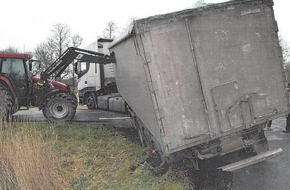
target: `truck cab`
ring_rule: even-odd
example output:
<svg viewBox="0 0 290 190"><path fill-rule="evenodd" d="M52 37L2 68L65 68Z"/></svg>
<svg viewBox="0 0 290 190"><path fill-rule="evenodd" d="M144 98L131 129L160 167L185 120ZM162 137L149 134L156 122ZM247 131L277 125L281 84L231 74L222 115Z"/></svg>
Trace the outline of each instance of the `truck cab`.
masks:
<svg viewBox="0 0 290 190"><path fill-rule="evenodd" d="M96 106L97 97L101 95L105 95L111 93L117 92L115 82L114 65L110 64L102 65L104 64L85 62L79 62L77 66L78 81L79 99L80 104L86 105L90 109L94 109L98 106ZM89 45L85 49L108 55L110 53L108 49L108 45L112 42L112 39L99 38L97 41Z"/></svg>

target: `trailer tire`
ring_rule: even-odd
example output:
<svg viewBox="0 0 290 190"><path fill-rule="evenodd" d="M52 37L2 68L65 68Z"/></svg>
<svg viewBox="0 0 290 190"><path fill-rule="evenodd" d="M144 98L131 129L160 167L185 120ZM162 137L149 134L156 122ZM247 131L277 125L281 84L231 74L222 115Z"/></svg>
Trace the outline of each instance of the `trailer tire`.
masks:
<svg viewBox="0 0 290 190"><path fill-rule="evenodd" d="M62 123L67 122L72 120L75 115L77 106L77 102L76 99L73 95L66 93L56 93L58 94L53 94L50 96L46 98L43 109L42 110L45 117L51 122Z"/></svg>
<svg viewBox="0 0 290 190"><path fill-rule="evenodd" d="M0 84L0 117L0 121L4 121L8 122L12 121L12 115L14 112L13 102L13 98L11 94L7 88L2 84Z"/></svg>
<svg viewBox="0 0 290 190"><path fill-rule="evenodd" d="M264 129L263 128L259 128L257 131L257 133L255 135L255 140L259 141L258 142L254 144L254 149L257 154L261 153L262 152L268 151L269 149L268 142L264 132ZM261 124L264 125L266 124Z"/></svg>
<svg viewBox="0 0 290 190"><path fill-rule="evenodd" d="M146 161L149 163L149 168L151 173L156 176L161 176L165 174L169 169L169 163L165 161L162 160L161 156L157 150L152 150L152 152L149 156Z"/></svg>
<svg viewBox="0 0 290 190"><path fill-rule="evenodd" d="M266 123L262 123L264 124L261 124L251 131L251 132L244 135L244 139L246 143L247 144L251 145L247 148L252 151L248 151L248 152L256 154L260 154L261 153L269 150L268 142L263 129L264 128L266 127Z"/></svg>
<svg viewBox="0 0 290 190"><path fill-rule="evenodd" d="M96 109L96 99L93 93L89 93L91 94L87 95L86 100L86 102L85 102L87 106L88 109Z"/></svg>

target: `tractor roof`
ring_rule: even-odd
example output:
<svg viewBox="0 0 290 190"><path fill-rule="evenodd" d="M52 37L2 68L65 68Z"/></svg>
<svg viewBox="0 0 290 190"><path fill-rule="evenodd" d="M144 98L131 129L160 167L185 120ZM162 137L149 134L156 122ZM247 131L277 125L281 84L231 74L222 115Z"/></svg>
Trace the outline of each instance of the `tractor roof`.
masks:
<svg viewBox="0 0 290 190"><path fill-rule="evenodd" d="M0 58L13 58L26 59L30 59L32 56L28 54L18 53L14 53L0 52Z"/></svg>

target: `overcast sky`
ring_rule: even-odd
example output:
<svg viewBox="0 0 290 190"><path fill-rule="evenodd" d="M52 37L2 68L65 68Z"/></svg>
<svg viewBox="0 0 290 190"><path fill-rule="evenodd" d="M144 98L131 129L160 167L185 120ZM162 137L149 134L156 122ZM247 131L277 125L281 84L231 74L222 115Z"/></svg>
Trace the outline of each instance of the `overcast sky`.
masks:
<svg viewBox="0 0 290 190"><path fill-rule="evenodd" d="M85 46L96 40L98 36L101 36L106 24L110 21L116 21L118 28L124 28L132 18L136 17L141 18L180 10L188 8L192 8L197 0L2 0L0 15L1 20L0 35L0 50L12 46L17 48L21 51L33 51L35 47L49 36L53 25L57 23L64 23L68 25L72 33L81 35L84 39L83 45ZM281 36L290 44L290 26L289 22L290 16L290 0L274 0L274 7L276 20L277 20ZM205 3L221 2L224 0L205 0Z"/></svg>

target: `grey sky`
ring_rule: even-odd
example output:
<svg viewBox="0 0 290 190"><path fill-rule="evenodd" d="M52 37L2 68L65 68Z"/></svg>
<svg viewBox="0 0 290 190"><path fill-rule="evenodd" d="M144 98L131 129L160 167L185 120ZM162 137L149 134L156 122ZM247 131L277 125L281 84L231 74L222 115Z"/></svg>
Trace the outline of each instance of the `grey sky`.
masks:
<svg viewBox="0 0 290 190"><path fill-rule="evenodd" d="M2 0L0 15L1 19L0 42L0 50L12 46L18 48L20 51L27 50L33 51L36 45L46 40L50 33L53 24L60 23L65 23L70 27L72 32L79 34L84 38L84 46L90 44L99 36L101 36L106 24L111 20L115 21L120 28L124 28L132 18L136 17L140 18L184 9L191 8L197 0L148 0L144 1L128 0L84 0L80 1L74 0ZM290 0L274 0L274 7L276 19L279 27L281 36L290 44L290 27L288 19L290 18L290 13L289 9L290 5ZM205 0L206 3L222 2L224 0Z"/></svg>

